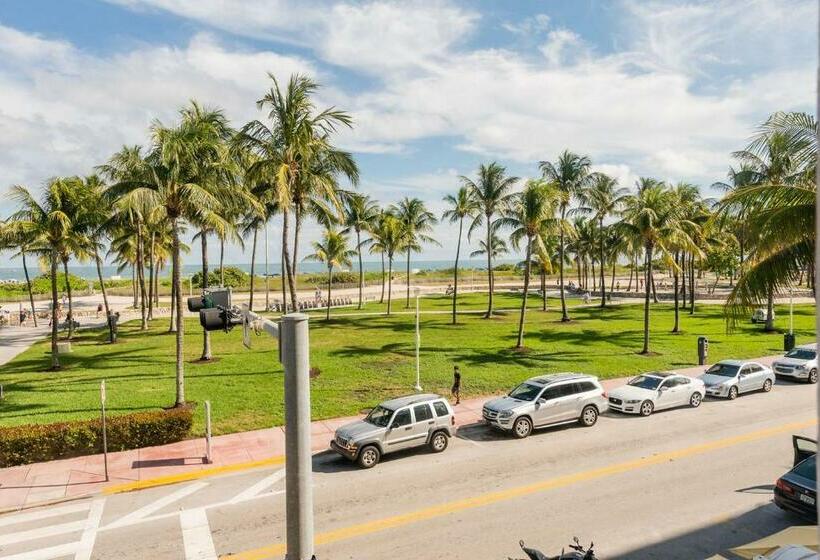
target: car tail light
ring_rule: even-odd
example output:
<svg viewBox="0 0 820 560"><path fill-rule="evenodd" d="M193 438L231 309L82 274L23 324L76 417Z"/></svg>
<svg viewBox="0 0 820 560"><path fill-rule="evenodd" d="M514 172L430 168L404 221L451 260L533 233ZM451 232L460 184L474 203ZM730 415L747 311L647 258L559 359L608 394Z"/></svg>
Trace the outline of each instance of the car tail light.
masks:
<svg viewBox="0 0 820 560"><path fill-rule="evenodd" d="M777 488L786 494L793 495L795 492L794 488L781 479L778 479L776 483Z"/></svg>
<svg viewBox="0 0 820 560"><path fill-rule="evenodd" d="M453 414L451 417L451 425L454 426L455 426L455 417Z"/></svg>

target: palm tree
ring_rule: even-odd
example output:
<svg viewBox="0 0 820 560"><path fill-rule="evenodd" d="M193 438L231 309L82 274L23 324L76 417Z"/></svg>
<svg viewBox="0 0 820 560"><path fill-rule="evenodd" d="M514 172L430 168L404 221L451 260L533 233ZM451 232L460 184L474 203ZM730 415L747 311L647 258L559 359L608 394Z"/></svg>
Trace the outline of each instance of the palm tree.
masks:
<svg viewBox="0 0 820 560"><path fill-rule="evenodd" d="M511 191L519 177L507 177L505 167L495 162L488 164L483 164L479 166L477 179L474 181L464 176L460 177L463 185L468 188L475 203L478 208L468 231L468 239L477 227L486 224L486 233L484 242L484 253L487 257L488 269L488 308L484 318L491 318L493 310L493 296L494 290L493 267L493 259L496 252L493 247L494 217L507 209L513 195Z"/></svg>
<svg viewBox="0 0 820 560"><path fill-rule="evenodd" d="M523 294L519 322L516 349L523 349L524 323L529 287L532 258L533 253L542 255L547 249L542 236L549 228L556 227L555 214L558 203L557 191L550 184L540 181L529 181L522 192L516 198L501 220L501 224L512 229L510 236L513 246L518 249L522 239L525 243L524 278Z"/></svg>
<svg viewBox="0 0 820 560"><path fill-rule="evenodd" d="M368 243L370 253L373 254L379 253L381 261L381 293L379 302L380 304L384 302L385 291L387 282L386 275L385 256L387 252L387 245L385 239L389 237L389 233L386 229L386 217L390 214L385 209L379 209L375 222L369 231L370 235L370 239Z"/></svg>
<svg viewBox="0 0 820 560"><path fill-rule="evenodd" d="M392 211L403 227L403 237L402 248L406 253L407 276L406 287L406 308L410 308L410 253L421 251L423 243L440 244L427 234L437 222L436 217L427 210L423 202L417 198L405 198L392 207Z"/></svg>
<svg viewBox="0 0 820 560"><path fill-rule="evenodd" d="M588 157L579 155L565 150L554 164L547 161L541 161L539 165L543 178L550 182L554 182L559 191L561 198L559 207L561 219L561 229L559 235L559 286L562 310L562 321L569 321L564 292L564 263L566 216L567 211L572 200L580 195L589 185L591 181L591 161Z"/></svg>
<svg viewBox="0 0 820 560"><path fill-rule="evenodd" d="M347 239L345 235L332 229L327 229L324 234L322 241L313 243L314 253L305 257L305 260L324 262L328 270L328 293L326 315L326 320L330 319L332 277L333 268L345 265L350 265L350 258L356 254L356 251L349 250L347 244Z"/></svg>
<svg viewBox="0 0 820 560"><path fill-rule="evenodd" d="M52 311L51 330L51 370L61 369L57 348L59 321L57 312L59 303L57 285L58 264L65 249L65 243L73 228L69 213L64 211L65 200L69 192L65 180L58 178L49 180L40 202L25 187L18 185L12 186L10 194L13 200L19 205L19 209L10 217L10 221L16 222L16 232L28 239L32 247L37 247L39 251L50 263Z"/></svg>
<svg viewBox="0 0 820 560"><path fill-rule="evenodd" d="M255 156L256 160L247 171L255 182L267 184L271 190L271 199L275 201L283 216L282 244L283 282L287 282L293 307L297 307L296 295L295 262L291 260L289 245L290 215L299 192L306 192L304 188L307 184L330 195L333 185L325 181L316 184L309 176L312 169L326 171L325 162L329 167L338 169L343 159L350 177L355 177L349 155L334 148L330 143L330 136L339 126L352 127L352 120L347 113L331 108L316 112L311 96L318 90L318 84L309 78L298 74L292 75L284 92L273 74L268 74L274 85L256 104L259 109L268 108L268 118L271 123L270 127L258 120L247 123L237 137L236 142ZM294 245L298 250L298 238ZM300 219L297 215L297 226Z"/></svg>
<svg viewBox="0 0 820 560"><path fill-rule="evenodd" d="M493 222L491 238L489 244L483 240L478 241L478 248L470 253L471 258L486 256L491 252L491 256L494 260L508 253L509 249L505 240L496 233L500 226L499 219Z"/></svg>
<svg viewBox="0 0 820 560"><path fill-rule="evenodd" d="M355 193L348 193L345 197L345 216L343 222L345 226L343 233L347 233L352 230L356 235L356 251L358 256L359 278L358 303L358 309L362 309L364 279L362 257L363 242L361 238L362 231L368 232L372 229L379 215L379 210L378 206L369 196Z"/></svg>
<svg viewBox="0 0 820 560"><path fill-rule="evenodd" d="M392 271L393 259L396 252L404 249L405 235L405 228L398 218L387 212L383 212L377 224L372 233L375 240L370 250L377 250L387 256L388 262L387 285L387 315L391 315L392 289Z"/></svg>
<svg viewBox="0 0 820 560"><path fill-rule="evenodd" d="M11 256L15 257L20 256L22 260L22 264L28 292L31 313L35 327L38 326L32 287L27 265L26 254L41 253L43 249L36 247L36 241L31 239L24 226L19 222L9 220L8 222L0 224L0 247L11 250L18 249L18 251Z"/></svg>
<svg viewBox="0 0 820 560"><path fill-rule="evenodd" d="M447 220L451 223L459 222L459 229L454 268L454 280L452 298L452 324L456 325L458 281L458 271L461 240L462 240L464 218L473 218L479 207L467 186L461 186L455 195L446 195L443 200L451 206L442 214L442 220Z"/></svg>
<svg viewBox="0 0 820 560"><path fill-rule="evenodd" d="M581 192L580 197L586 207L592 214L598 226L599 254L600 281L601 291L601 308L605 307L606 303L605 270L606 254L604 228L604 220L618 211L623 203L628 193L626 189L618 187L617 180L602 173L595 173L589 188Z"/></svg>
<svg viewBox="0 0 820 560"><path fill-rule="evenodd" d="M626 234L642 243L645 255L644 341L641 354L649 354L649 331L651 280L653 260L657 252L672 266L677 266L671 259L671 247L685 247L693 251L697 250L686 231L688 224L681 218L677 195L663 183L656 183L647 186L636 194L626 197L622 214L623 218L619 226Z"/></svg>

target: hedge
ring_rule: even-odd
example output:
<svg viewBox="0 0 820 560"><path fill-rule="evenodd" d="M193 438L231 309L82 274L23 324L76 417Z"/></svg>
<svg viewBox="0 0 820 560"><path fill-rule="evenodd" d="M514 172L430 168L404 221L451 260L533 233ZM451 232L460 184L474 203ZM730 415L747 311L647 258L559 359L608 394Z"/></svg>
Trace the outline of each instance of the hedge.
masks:
<svg viewBox="0 0 820 560"><path fill-rule="evenodd" d="M0 427L0 468L37 462L94 454L102 452L102 440L101 419L36 425ZM193 417L192 406L164 410L134 413L107 417L106 422L108 450L112 452L170 443L185 439L191 430Z"/></svg>

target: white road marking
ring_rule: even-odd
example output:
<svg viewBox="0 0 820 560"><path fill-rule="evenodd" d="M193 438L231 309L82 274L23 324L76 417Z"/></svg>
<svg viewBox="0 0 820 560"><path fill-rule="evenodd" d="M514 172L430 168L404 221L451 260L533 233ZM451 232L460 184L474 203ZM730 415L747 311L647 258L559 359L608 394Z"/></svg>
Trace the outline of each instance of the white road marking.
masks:
<svg viewBox="0 0 820 560"><path fill-rule="evenodd" d="M96 539L96 537L103 511L105 502L105 498L97 498L91 504L88 517L79 544L74 560L90 560Z"/></svg>
<svg viewBox="0 0 820 560"><path fill-rule="evenodd" d="M49 560L73 554L78 546L77 542L64 544L16 554L7 556L0 556L0 560Z"/></svg>
<svg viewBox="0 0 820 560"><path fill-rule="evenodd" d="M119 527L148 516L161 509L200 490L209 484L201 481L181 488L175 492L170 493L107 525L106 527Z"/></svg>
<svg viewBox="0 0 820 560"><path fill-rule="evenodd" d="M180 513L180 519L185 555L185 560L217 560L217 557L206 512L204 508L198 508L190 510L186 510Z"/></svg>
<svg viewBox="0 0 820 560"><path fill-rule="evenodd" d="M15 514L3 517L0 517L0 527L20 523L38 520L56 516L65 515L82 511L88 510L91 502L87 502L75 503L58 507L42 509L24 513Z"/></svg>
<svg viewBox="0 0 820 560"><path fill-rule="evenodd" d="M0 536L0 546L59 535L67 533L82 531L86 523L85 519L78 521L52 525L24 531L19 531L9 534Z"/></svg>
<svg viewBox="0 0 820 560"><path fill-rule="evenodd" d="M285 469L280 469L241 492L229 501L229 503L233 504L244 501L259 495L262 491L271 486L280 480L285 477Z"/></svg>

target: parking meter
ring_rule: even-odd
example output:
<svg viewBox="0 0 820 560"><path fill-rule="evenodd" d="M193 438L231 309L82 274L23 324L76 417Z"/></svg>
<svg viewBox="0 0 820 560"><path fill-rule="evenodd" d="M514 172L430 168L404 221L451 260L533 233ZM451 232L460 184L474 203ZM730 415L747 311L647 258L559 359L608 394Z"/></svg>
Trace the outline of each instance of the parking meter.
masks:
<svg viewBox="0 0 820 560"><path fill-rule="evenodd" d="M704 365L708 356L708 339L704 336L700 336L698 339L698 365Z"/></svg>
<svg viewBox="0 0 820 560"><path fill-rule="evenodd" d="M794 348L795 344L795 335L792 333L784 333L784 351L788 352Z"/></svg>

